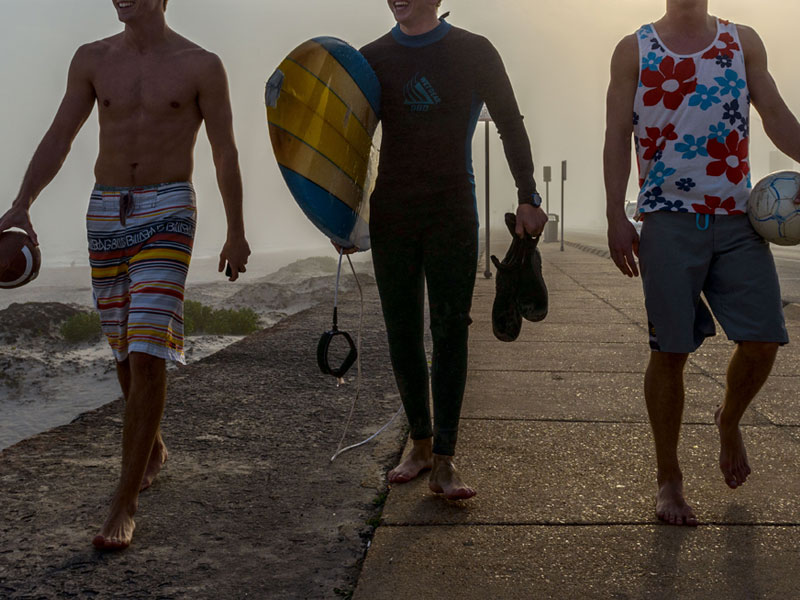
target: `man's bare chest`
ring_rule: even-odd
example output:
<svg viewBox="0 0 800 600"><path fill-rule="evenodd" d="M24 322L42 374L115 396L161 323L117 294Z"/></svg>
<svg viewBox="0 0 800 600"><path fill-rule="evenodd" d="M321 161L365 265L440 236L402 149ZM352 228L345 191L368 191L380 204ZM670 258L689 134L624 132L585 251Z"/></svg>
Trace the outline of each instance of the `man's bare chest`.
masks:
<svg viewBox="0 0 800 600"><path fill-rule="evenodd" d="M190 110L197 110L198 87L191 69L181 61L160 61L156 60L122 61L107 60L98 65L95 71L93 81L99 109L104 116L124 118L143 113L150 115L173 114Z"/></svg>

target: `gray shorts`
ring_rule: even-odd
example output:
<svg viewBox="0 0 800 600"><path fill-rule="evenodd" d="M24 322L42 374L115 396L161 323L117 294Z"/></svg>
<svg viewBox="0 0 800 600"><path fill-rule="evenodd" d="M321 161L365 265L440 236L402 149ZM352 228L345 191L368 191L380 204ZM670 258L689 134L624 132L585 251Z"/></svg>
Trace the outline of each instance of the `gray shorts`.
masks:
<svg viewBox="0 0 800 600"><path fill-rule="evenodd" d="M746 215L710 215L706 224L706 215L661 211L646 214L640 238L639 256L650 334L650 346L655 352L690 353L697 349L707 337L715 335L715 325L708 308L701 298L702 293L729 339L738 342L747 341L788 343L788 336L785 325L778 277L768 243L753 230Z"/></svg>

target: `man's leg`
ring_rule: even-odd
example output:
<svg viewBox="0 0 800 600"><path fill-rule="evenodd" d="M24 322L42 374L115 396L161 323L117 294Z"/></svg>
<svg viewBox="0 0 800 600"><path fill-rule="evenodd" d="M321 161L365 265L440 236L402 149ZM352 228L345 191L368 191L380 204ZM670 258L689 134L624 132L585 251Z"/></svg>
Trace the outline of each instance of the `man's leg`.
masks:
<svg viewBox="0 0 800 600"><path fill-rule="evenodd" d="M122 464L120 480L112 502L110 514L100 532L93 540L93 544L100 549L112 550L126 548L131 542L135 525L133 518L138 506L138 494L153 450L166 400L166 372L164 359L141 353L130 353L130 387L126 402L123 435Z"/></svg>
<svg viewBox="0 0 800 600"><path fill-rule="evenodd" d="M658 491L656 499L656 514L659 519L670 524L681 525L697 525L697 519L692 509L686 502L683 494L682 475L678 458L678 445L684 402L683 370L689 354L658 352L653 351L651 355L645 377L645 396L650 420L654 436L657 462L657 473Z"/></svg>
<svg viewBox="0 0 800 600"><path fill-rule="evenodd" d="M140 489L140 492L149 488L160 471L168 456L167 448L162 437L160 427L159 427L150 457ZM126 403L129 395L131 377L130 366L130 359L126 358L124 361L116 363L117 375Z"/></svg>
<svg viewBox="0 0 800 600"><path fill-rule="evenodd" d="M429 386L428 367L424 344L424 278L421 251L416 240L417 232L407 223L403 225L398 224L389 230L378 228L373 222L371 231L373 263L386 327L392 366L409 425L412 449L388 475L389 483L406 483L432 467L432 430L429 406Z"/></svg>
<svg viewBox="0 0 800 600"><path fill-rule="evenodd" d="M749 342L739 342L734 352L728 367L725 400L722 406L716 411L715 418L720 434L720 467L727 485L733 489L743 484L751 472L741 434L739 423L745 411L765 382L772 369L779 345L775 343Z"/></svg>
<svg viewBox="0 0 800 600"><path fill-rule="evenodd" d="M427 230L424 240L424 266L428 290L433 347L431 373L434 413L433 464L429 484L431 490L453 500L470 498L477 493L463 482L453 463L468 365L468 330L471 322L470 312L477 268L478 236L474 212L465 216L449 215Z"/></svg>

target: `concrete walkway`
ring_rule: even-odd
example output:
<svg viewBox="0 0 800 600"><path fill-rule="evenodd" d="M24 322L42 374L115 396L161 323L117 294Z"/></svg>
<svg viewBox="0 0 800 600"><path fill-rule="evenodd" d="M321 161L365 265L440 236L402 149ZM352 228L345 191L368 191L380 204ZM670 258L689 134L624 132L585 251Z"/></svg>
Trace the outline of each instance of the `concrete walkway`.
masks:
<svg viewBox="0 0 800 600"><path fill-rule="evenodd" d="M556 243L542 246L551 303L549 317L539 324L524 323L521 338L509 345L493 338L490 319L495 283L478 275L472 317L470 371L456 462L468 482L478 489L478 497L466 502L449 502L429 492L425 479L392 488L355 592L356 600L403 599L626 598L800 598L800 404L796 399L800 378L793 344L781 350L773 375L746 416L744 432L753 473L745 486L733 492L725 485L717 464L718 438L712 415L723 394L727 361L734 347L720 333L692 356L687 367L687 395L680 449L688 497L702 524L692 529L659 525L654 516L654 451L642 393L648 348L640 280L626 280L607 258L571 246L561 253ZM794 306L786 307L790 337L800 340L800 312ZM494 247L494 253L502 256L505 247Z"/></svg>

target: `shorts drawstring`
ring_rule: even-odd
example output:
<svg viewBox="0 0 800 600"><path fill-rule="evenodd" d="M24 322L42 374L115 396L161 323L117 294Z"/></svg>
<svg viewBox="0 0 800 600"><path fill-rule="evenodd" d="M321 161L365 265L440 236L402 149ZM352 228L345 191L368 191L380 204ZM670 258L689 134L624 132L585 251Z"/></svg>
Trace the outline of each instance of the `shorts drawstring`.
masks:
<svg viewBox="0 0 800 600"><path fill-rule="evenodd" d="M126 218L133 213L134 207L134 196L131 190L120 193L119 217L121 225L126 226Z"/></svg>
<svg viewBox="0 0 800 600"><path fill-rule="evenodd" d="M704 226L701 227L700 222L701 213L696 213L696 226L699 231L704 231L708 229L710 220L710 216L709 214L705 214L705 222Z"/></svg>

